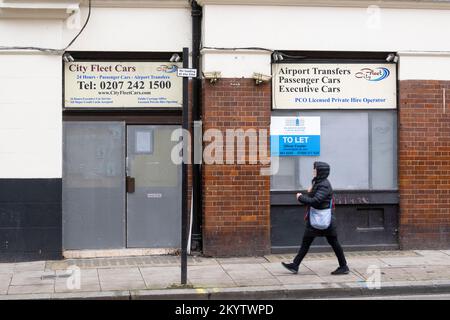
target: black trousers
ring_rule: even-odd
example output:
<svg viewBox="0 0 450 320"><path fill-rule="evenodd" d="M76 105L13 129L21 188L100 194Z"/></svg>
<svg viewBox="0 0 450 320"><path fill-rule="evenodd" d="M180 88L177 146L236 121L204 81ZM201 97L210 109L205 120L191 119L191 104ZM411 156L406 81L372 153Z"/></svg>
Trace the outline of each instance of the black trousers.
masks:
<svg viewBox="0 0 450 320"><path fill-rule="evenodd" d="M332 247L341 267L347 265L343 250L336 236L327 236L326 238L328 242ZM307 253L311 245L315 238L314 236L304 236L302 242L301 246L298 253L294 259L294 264L298 267Z"/></svg>

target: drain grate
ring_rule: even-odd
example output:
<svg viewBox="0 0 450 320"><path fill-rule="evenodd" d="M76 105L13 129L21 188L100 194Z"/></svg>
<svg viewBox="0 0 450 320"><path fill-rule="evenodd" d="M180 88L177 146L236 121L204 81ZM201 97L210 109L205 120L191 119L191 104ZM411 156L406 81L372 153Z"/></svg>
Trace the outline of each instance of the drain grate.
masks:
<svg viewBox="0 0 450 320"><path fill-rule="evenodd" d="M68 278L72 275L68 274L62 274L60 275L52 274L50 275L43 275L41 276L41 280L51 280L61 278Z"/></svg>
<svg viewBox="0 0 450 320"><path fill-rule="evenodd" d="M359 258L357 257L366 258L393 257L416 257L421 255L416 252L412 251L360 251L362 252L354 251L349 251L345 253L346 257L350 257ZM334 258L335 256L333 252L328 252L324 253L310 253L304 258L307 260L316 260ZM274 255L269 255L264 257L270 262L277 262L281 261L292 260L295 254L278 254Z"/></svg>
<svg viewBox="0 0 450 320"><path fill-rule="evenodd" d="M119 267L133 267L156 266L172 266L180 264L180 256L145 256L143 257L128 257L106 258L73 259L69 259L61 261L48 261L46 264L46 270L64 270L71 266L76 266L82 269L104 268ZM213 259L207 259L199 257L188 257L188 263L192 265L203 264L207 264Z"/></svg>
<svg viewBox="0 0 450 320"><path fill-rule="evenodd" d="M100 258L70 259L59 261L47 261L45 270L65 270L71 266L76 266L82 269L111 268L129 267L162 266L180 266L180 256L164 255L162 256L150 256L128 257ZM345 252L347 257L362 257L366 258L391 257L413 257L422 256L418 253L413 251L366 251L362 252L354 251ZM213 258L207 258L196 256L190 256L188 259L188 265L209 265L216 264L217 260ZM275 254L273 255L268 255L264 257L268 262L277 262L291 260L295 254ZM317 260L334 258L334 253L329 252L323 253L309 253L306 257L307 260Z"/></svg>

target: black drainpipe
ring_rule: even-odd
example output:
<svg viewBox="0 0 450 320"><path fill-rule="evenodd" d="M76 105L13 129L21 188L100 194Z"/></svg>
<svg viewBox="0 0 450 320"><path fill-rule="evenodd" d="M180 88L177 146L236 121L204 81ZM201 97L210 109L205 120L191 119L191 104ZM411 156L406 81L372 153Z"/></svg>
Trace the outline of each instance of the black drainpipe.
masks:
<svg viewBox="0 0 450 320"><path fill-rule="evenodd" d="M192 31L192 68L198 69L198 77L192 79L192 120L195 121L201 120L201 96L202 86L200 74L200 57L201 35L202 9L195 0L191 1ZM192 184L193 188L193 219L191 245L191 250L196 251L202 251L202 217L203 213L202 202L202 172L200 164L193 164ZM194 132L194 126L192 123L192 132Z"/></svg>

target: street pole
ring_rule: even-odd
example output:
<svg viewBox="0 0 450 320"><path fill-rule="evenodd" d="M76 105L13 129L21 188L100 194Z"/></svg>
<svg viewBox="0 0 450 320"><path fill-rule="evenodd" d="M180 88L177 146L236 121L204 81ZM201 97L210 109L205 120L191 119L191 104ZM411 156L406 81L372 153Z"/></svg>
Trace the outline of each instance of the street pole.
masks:
<svg viewBox="0 0 450 320"><path fill-rule="evenodd" d="M183 77L183 96L182 117L183 139L182 160L182 200L181 239L181 285L187 285L187 244L188 240L187 238L188 234L187 230L188 224L187 197L187 166L186 162L188 158L187 151L188 153L188 137L185 136L189 127L188 124L188 91L189 77ZM183 50L182 60L183 58L183 68L189 68L189 49L185 47Z"/></svg>

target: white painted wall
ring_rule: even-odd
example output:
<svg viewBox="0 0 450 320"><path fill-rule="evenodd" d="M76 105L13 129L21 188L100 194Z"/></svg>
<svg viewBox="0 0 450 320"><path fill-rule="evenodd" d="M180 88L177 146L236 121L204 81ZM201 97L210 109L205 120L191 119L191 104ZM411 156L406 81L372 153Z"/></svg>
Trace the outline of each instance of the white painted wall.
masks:
<svg viewBox="0 0 450 320"><path fill-rule="evenodd" d="M0 51L0 178L62 178L62 60L60 55L51 55L44 53L29 53L21 51ZM184 46L191 47L191 23L190 10L186 8L98 8L94 7L92 11L90 22L82 34L68 50L105 51L181 51ZM30 46L60 49L66 46L79 30L71 27L82 26L87 15L87 8L83 7L79 18L73 16L66 20L24 19L0 19L0 46Z"/></svg>
<svg viewBox="0 0 450 320"><path fill-rule="evenodd" d="M191 14L189 8L99 8L93 7L90 20L85 30L69 50L123 51L182 51L182 47L191 47ZM63 37L65 44L69 43L79 30L71 28L76 25L77 17L71 17L64 22L63 26L64 30ZM87 13L84 7L79 21L83 24Z"/></svg>
<svg viewBox="0 0 450 320"><path fill-rule="evenodd" d="M424 52L425 53L400 52L399 77L400 80L417 80L421 79L432 80L450 80L450 52L447 53L435 54Z"/></svg>
<svg viewBox="0 0 450 320"><path fill-rule="evenodd" d="M61 79L61 57L37 54L0 54L0 178L56 178L61 177L62 141L62 133L61 98L62 94Z"/></svg>
<svg viewBox="0 0 450 320"><path fill-rule="evenodd" d="M450 58L448 54L436 55L436 51L450 52L450 43L447 34L450 29L450 10L381 9L378 16L372 11L368 13L365 8L349 8L273 6L204 5L203 45L211 47L262 47L279 50L376 51L400 51L400 79L437 79L450 80ZM44 54L33 54L14 51L8 52L0 51L0 178L53 178L62 176L62 119L61 104L62 86L61 57ZM189 8L115 8L93 7L90 23L70 50L109 51L178 51L191 44L191 19ZM79 19L73 16L66 20L56 19L0 19L0 46L35 46L62 49L78 31L72 26L81 26L87 14L87 8L83 7ZM270 74L270 53L247 50L204 50L202 63L204 71L221 71L223 77L251 77L254 72Z"/></svg>
<svg viewBox="0 0 450 320"><path fill-rule="evenodd" d="M228 51L202 50L202 70L205 72L220 71L223 78L251 78L254 72L261 73L267 75L271 75L271 53L262 51L259 52L243 50L235 51Z"/></svg>
<svg viewBox="0 0 450 320"><path fill-rule="evenodd" d="M447 41L450 28L450 10L367 8L316 7L292 6L273 6L205 5L204 14L203 45L209 47L231 48L250 47L260 47L276 50L363 51L445 51L450 52L450 41ZM217 65L222 65L222 76L247 77L251 73L233 55L233 51L222 51L216 53L204 53L203 65L206 70L217 69ZM406 66L401 70L418 79L430 76L430 73L422 73L420 68L415 70ZM257 63L251 65L255 72L266 72L270 69L262 59L256 58ZM218 59L220 52L223 56L220 63ZM247 55L245 60L252 61L251 57ZM436 60L436 64L442 62L446 65L442 60Z"/></svg>

